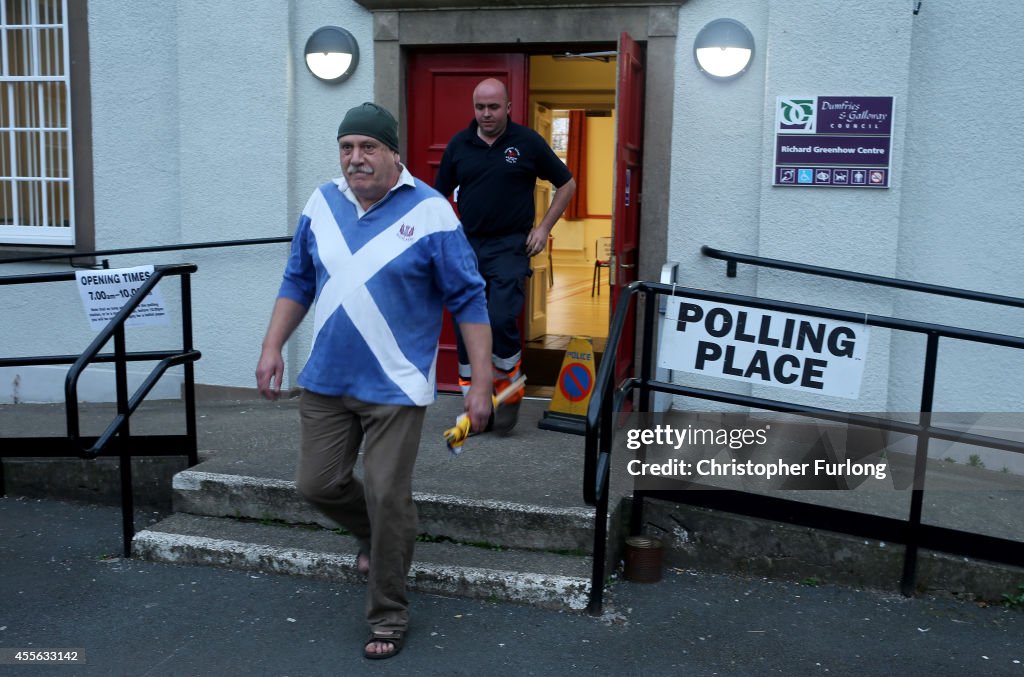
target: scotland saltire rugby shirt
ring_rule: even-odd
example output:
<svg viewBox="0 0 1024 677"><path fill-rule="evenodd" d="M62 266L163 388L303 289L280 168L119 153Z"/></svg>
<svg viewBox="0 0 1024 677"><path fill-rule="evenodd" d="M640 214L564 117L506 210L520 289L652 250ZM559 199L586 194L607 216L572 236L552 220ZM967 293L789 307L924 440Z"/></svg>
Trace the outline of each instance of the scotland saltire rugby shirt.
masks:
<svg viewBox="0 0 1024 677"><path fill-rule="evenodd" d="M443 309L446 305L456 322L488 323L484 283L478 272L475 256L448 201L403 168L398 184L383 198L364 212L343 177L320 186L309 199L300 217L279 294L308 307L315 302L313 340L310 355L298 378L299 385L318 394L333 396L346 395L371 403L425 406L435 399L435 367Z"/></svg>

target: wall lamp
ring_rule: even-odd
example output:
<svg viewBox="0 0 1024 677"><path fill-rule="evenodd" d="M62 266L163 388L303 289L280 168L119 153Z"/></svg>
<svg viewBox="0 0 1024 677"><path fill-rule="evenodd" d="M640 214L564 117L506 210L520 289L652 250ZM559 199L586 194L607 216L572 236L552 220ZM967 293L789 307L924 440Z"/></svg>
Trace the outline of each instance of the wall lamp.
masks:
<svg viewBox="0 0 1024 677"><path fill-rule="evenodd" d="M721 18L712 21L703 27L694 41L694 57L699 69L711 78L723 80L739 76L746 70L752 60L754 49L754 40L750 31L741 23L733 19Z"/></svg>
<svg viewBox="0 0 1024 677"><path fill-rule="evenodd" d="M307 67L314 76L322 81L334 83L341 82L349 78L354 72L358 64L359 54L358 43L350 32L342 28L334 26L325 26L314 31L307 41L305 47L305 59Z"/></svg>

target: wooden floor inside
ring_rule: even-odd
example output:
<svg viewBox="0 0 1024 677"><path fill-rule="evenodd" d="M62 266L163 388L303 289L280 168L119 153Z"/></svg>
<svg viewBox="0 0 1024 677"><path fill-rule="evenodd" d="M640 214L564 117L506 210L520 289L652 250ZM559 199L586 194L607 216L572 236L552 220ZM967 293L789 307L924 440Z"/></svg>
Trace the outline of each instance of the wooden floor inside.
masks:
<svg viewBox="0 0 1024 677"><path fill-rule="evenodd" d="M594 266L579 257L560 255L556 253L553 258L553 284L547 291L547 333L527 342L524 357L524 368L529 380L527 395L549 396L569 342L575 336L591 337L595 353L602 353L606 342L609 320L609 294L607 269L601 269L600 296L594 281Z"/></svg>
<svg viewBox="0 0 1024 677"><path fill-rule="evenodd" d="M607 338L609 319L608 269L600 269L601 285L594 285L594 265L590 263L555 256L552 279L554 283L549 289L547 295L547 334L553 337L583 335L597 338Z"/></svg>

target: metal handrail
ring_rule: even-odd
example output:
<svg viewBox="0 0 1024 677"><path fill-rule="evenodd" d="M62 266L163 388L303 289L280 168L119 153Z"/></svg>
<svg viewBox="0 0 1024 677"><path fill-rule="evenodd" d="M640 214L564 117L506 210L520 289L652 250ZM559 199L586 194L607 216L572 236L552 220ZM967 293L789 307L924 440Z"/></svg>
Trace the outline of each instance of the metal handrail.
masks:
<svg viewBox="0 0 1024 677"><path fill-rule="evenodd" d="M48 457L66 454L69 449L85 460L107 455L112 440L117 440L115 452L120 458L123 540L125 557L129 556L131 539L134 534L134 512L131 485L131 450L124 439L130 437L129 422L131 416L168 368L183 364L185 368L184 396L186 413L186 432L184 436L145 436L146 443L155 442L156 448L147 444L146 455L187 455L190 467L198 462L193 363L202 356L192 345L191 292L190 275L198 270L194 263L154 266L154 272L106 325L80 356L50 356L0 359L0 367L60 364L72 364L65 379L65 410L67 425L67 436L61 449L43 443L43 438L7 438L31 443L31 450L4 453L0 456L33 456ZM125 322L161 279L169 275L181 276L182 332L182 348L178 351L150 351L131 354L126 351ZM83 371L91 364L98 362L115 362L117 414L101 436L95 438L81 436L79 422L78 381ZM0 277L0 286L76 280L74 271L28 275ZM129 398L127 383L127 362L159 360L134 393ZM100 350L113 338L115 344L114 353L101 354ZM173 450L170 445L185 441L185 450Z"/></svg>
<svg viewBox="0 0 1024 677"><path fill-rule="evenodd" d="M71 366L65 380L65 399L67 415L67 434L71 443L77 446L80 442L77 384L81 374L99 352L111 339L115 338L115 359L124 354L124 323L164 276L171 274L190 274L197 271L196 264L175 264L154 267L154 272L127 301ZM91 448L82 450L83 458L95 458L108 440L122 428L130 415L155 383L154 376L158 378L168 367L199 359L199 352L188 349L177 355L164 358L154 368L127 405L135 404L124 411L120 411L114 422Z"/></svg>
<svg viewBox="0 0 1024 677"><path fill-rule="evenodd" d="M736 277L736 264L740 263L856 282L978 301L988 303L1024 308L1024 298L1006 296L896 278L892 278L857 272L726 251L703 245L700 252L707 257L727 261L727 277Z"/></svg>
<svg viewBox="0 0 1024 677"><path fill-rule="evenodd" d="M287 243L292 240L292 236L279 236L277 237L242 239L165 245L99 250L83 252L52 253L5 259L0 259L0 264L9 263L22 263L68 259L70 265L74 265L73 259L130 254L174 251L195 250L213 248L267 244Z"/></svg>
<svg viewBox="0 0 1024 677"><path fill-rule="evenodd" d="M939 338L951 338L1024 350L1024 338L936 324L678 286L661 283L638 281L627 286L618 301L606 345L606 356L616 354L630 304L640 294L646 294L640 375L614 384L614 360L603 360L598 370L586 416L583 492L586 503L596 506L594 552L589 611L600 614L602 602L613 428L622 401L636 390L640 391L640 411L649 411L651 393L659 392L817 418L841 421L914 435L918 439L910 517L905 521L877 518L865 519L859 529L883 529L889 540L897 539L906 544L901 590L912 595L916 573L917 549L926 532L921 522L923 486L928 441L933 438L956 441L1024 454L1024 443L936 427L930 423ZM677 385L653 379L653 341L658 295L670 295L819 317L924 334L927 342L919 422L909 423L749 396ZM964 547L985 547L987 552L1024 552L1024 544L976 534L964 535ZM942 550L954 530L930 528L931 540ZM844 512L827 508L830 516ZM771 498L774 504L786 504L783 500Z"/></svg>
<svg viewBox="0 0 1024 677"><path fill-rule="evenodd" d="M831 319L943 337L1014 348L1024 349L1024 338L938 324L840 310L796 303L652 282L637 281L626 287L621 297L611 324L605 350L605 355L614 355L617 350L630 300L638 293L653 292L703 300L723 302L755 308L809 315ZM605 391L612 380L614 360L603 360L598 370L587 412L587 454L584 473L588 473L587 464L598 462L590 456L595 442L589 432L599 430L599 423L604 413ZM584 498L588 504L595 505L600 498L600 489L596 484L584 483ZM615 386L620 390L627 386L635 387L640 385L642 380L633 378ZM841 412L834 412L843 416L850 416ZM821 414L829 410L816 410ZM659 382L649 381L649 386Z"/></svg>

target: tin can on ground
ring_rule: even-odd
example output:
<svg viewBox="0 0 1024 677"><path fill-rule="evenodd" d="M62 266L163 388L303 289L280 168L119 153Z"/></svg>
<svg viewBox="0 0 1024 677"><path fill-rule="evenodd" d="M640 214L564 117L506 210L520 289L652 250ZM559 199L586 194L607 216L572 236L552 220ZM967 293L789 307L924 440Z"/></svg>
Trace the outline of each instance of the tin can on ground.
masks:
<svg viewBox="0 0 1024 677"><path fill-rule="evenodd" d="M662 576L663 548L661 541L655 538L643 536L633 536L627 538L625 542L624 576L628 581L644 583L652 583L660 581Z"/></svg>

